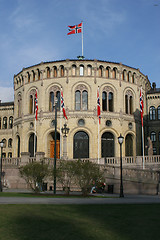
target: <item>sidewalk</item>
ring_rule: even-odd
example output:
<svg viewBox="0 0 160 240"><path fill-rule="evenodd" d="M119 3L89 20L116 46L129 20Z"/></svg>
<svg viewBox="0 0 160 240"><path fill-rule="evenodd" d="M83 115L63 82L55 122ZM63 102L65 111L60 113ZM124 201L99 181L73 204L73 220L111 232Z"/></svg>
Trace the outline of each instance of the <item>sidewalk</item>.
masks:
<svg viewBox="0 0 160 240"><path fill-rule="evenodd" d="M80 193L76 192L72 192L69 197L60 197L56 196L55 198L35 197L0 197L0 204L160 204L160 196L158 195L150 196L152 195L124 195L124 198L120 198L118 194L109 194L105 193L101 194L90 194L90 197L83 198L83 197L78 198L72 197L73 193L75 195L80 195ZM13 190L4 190L4 192L31 192L22 190L17 191L12 189ZM52 194L54 192L47 192L48 193ZM57 191L57 195L61 192ZM42 193L42 195L46 193L46 192Z"/></svg>

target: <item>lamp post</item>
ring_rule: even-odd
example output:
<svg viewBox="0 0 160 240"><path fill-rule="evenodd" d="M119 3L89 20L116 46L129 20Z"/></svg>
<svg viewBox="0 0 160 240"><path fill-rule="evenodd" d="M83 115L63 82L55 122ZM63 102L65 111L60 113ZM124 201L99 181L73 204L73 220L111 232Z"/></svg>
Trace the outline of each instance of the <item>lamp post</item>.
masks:
<svg viewBox="0 0 160 240"><path fill-rule="evenodd" d="M65 122L64 127L61 128L62 133L64 134L63 139L63 158L66 159L67 159L67 135L69 131L69 128L67 128L67 124Z"/></svg>
<svg viewBox="0 0 160 240"><path fill-rule="evenodd" d="M124 197L123 190L123 184L122 169L122 146L124 139L124 137L120 134L119 138L118 136L118 141L120 145L120 197Z"/></svg>
<svg viewBox="0 0 160 240"><path fill-rule="evenodd" d="M4 144L2 140L0 143L1 151L1 160L0 173L0 192L4 191L3 190L2 183L2 152Z"/></svg>
<svg viewBox="0 0 160 240"><path fill-rule="evenodd" d="M54 194L56 194L56 156L57 158L56 153L56 149L57 135L57 106L58 100L56 97L55 102L55 134L54 138L55 142L54 149Z"/></svg>

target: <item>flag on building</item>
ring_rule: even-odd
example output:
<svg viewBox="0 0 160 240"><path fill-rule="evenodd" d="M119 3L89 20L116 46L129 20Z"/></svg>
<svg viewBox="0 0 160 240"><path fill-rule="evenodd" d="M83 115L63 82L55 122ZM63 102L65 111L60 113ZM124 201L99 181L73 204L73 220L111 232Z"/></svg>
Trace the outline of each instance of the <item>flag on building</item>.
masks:
<svg viewBox="0 0 160 240"><path fill-rule="evenodd" d="M101 120L100 111L100 102L99 93L99 89L98 87L97 94L97 114L99 121L99 125L100 123L100 118Z"/></svg>
<svg viewBox="0 0 160 240"><path fill-rule="evenodd" d="M35 99L35 118L37 121L38 109L38 101L37 94L37 90L36 88Z"/></svg>
<svg viewBox="0 0 160 240"><path fill-rule="evenodd" d="M61 89L61 105L63 112L63 117L65 117L68 121L68 118L67 118L64 106L64 102L63 95L63 91Z"/></svg>
<svg viewBox="0 0 160 240"><path fill-rule="evenodd" d="M143 126L143 109L144 107L142 95L142 87L140 90L140 108L141 118L142 128Z"/></svg>
<svg viewBox="0 0 160 240"><path fill-rule="evenodd" d="M67 35L79 33L83 32L82 31L82 23L80 23L80 24L72 26L67 26L69 27L69 31Z"/></svg>

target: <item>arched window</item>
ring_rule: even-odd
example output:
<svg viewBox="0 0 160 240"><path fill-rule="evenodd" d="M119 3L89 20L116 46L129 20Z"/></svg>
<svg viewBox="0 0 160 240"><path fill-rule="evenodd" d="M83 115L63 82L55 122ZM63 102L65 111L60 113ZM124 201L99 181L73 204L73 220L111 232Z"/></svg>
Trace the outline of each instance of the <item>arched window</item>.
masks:
<svg viewBox="0 0 160 240"><path fill-rule="evenodd" d="M76 65L72 65L72 76L76 76Z"/></svg>
<svg viewBox="0 0 160 240"><path fill-rule="evenodd" d="M127 134L127 136L125 138L125 156L133 156L133 138L131 134Z"/></svg>
<svg viewBox="0 0 160 240"><path fill-rule="evenodd" d="M35 113L35 90L31 90L29 98L29 113L31 114Z"/></svg>
<svg viewBox="0 0 160 240"><path fill-rule="evenodd" d="M156 133L155 132L151 132L150 137L150 138L152 142L156 142Z"/></svg>
<svg viewBox="0 0 160 240"><path fill-rule="evenodd" d="M158 137L159 143L160 141L160 131Z"/></svg>
<svg viewBox="0 0 160 240"><path fill-rule="evenodd" d="M60 70L61 74L61 77L64 77L64 66L61 66Z"/></svg>
<svg viewBox="0 0 160 240"><path fill-rule="evenodd" d="M76 88L78 89L75 92L75 110L79 111L82 110L88 110L88 93L85 86L82 85Z"/></svg>
<svg viewBox="0 0 160 240"><path fill-rule="evenodd" d="M38 73L38 80L40 80L40 71L41 70L37 69Z"/></svg>
<svg viewBox="0 0 160 240"><path fill-rule="evenodd" d="M99 77L103 77L103 66L99 66Z"/></svg>
<svg viewBox="0 0 160 240"><path fill-rule="evenodd" d="M20 138L21 137L17 136L17 157L20 157Z"/></svg>
<svg viewBox="0 0 160 240"><path fill-rule="evenodd" d="M32 71L33 75L33 81L35 81L35 73L36 72Z"/></svg>
<svg viewBox="0 0 160 240"><path fill-rule="evenodd" d="M128 114L133 114L133 96L131 91L127 91L125 95L125 113Z"/></svg>
<svg viewBox="0 0 160 240"><path fill-rule="evenodd" d="M30 75L28 71L27 73L28 83L30 83Z"/></svg>
<svg viewBox="0 0 160 240"><path fill-rule="evenodd" d="M130 82L130 76L131 72L129 71L127 75L127 81Z"/></svg>
<svg viewBox="0 0 160 240"><path fill-rule="evenodd" d="M116 73L117 73L117 69L115 68L113 68L112 74L112 78L116 79L117 78Z"/></svg>
<svg viewBox="0 0 160 240"><path fill-rule="evenodd" d="M11 115L9 118L9 128L12 129L13 127L13 117Z"/></svg>
<svg viewBox="0 0 160 240"><path fill-rule="evenodd" d="M8 141L8 147L11 148L12 148L12 141L11 137Z"/></svg>
<svg viewBox="0 0 160 240"><path fill-rule="evenodd" d="M107 132L103 133L103 134L101 138L101 156L104 157L114 157L114 135L110 132Z"/></svg>
<svg viewBox="0 0 160 240"><path fill-rule="evenodd" d="M37 135L36 137L34 133L32 133L29 138L29 152L31 157L34 157L37 150Z"/></svg>
<svg viewBox="0 0 160 240"><path fill-rule="evenodd" d="M90 76L92 75L92 67L93 66L89 65L87 67L87 75Z"/></svg>
<svg viewBox="0 0 160 240"><path fill-rule="evenodd" d="M3 129L7 129L7 117L4 117L3 120Z"/></svg>
<svg viewBox="0 0 160 240"><path fill-rule="evenodd" d="M12 158L12 152L8 152L8 158Z"/></svg>
<svg viewBox="0 0 160 240"><path fill-rule="evenodd" d="M50 69L51 68L47 67L47 78L50 78Z"/></svg>
<svg viewBox="0 0 160 240"><path fill-rule="evenodd" d="M4 145L3 144L3 148L6 148L7 143L6 139L3 139L2 141Z"/></svg>
<svg viewBox="0 0 160 240"><path fill-rule="evenodd" d="M59 87L55 86L51 88L49 94L49 110L50 112L54 111L55 105L56 100L57 102L57 110L60 110L60 91Z"/></svg>
<svg viewBox="0 0 160 240"><path fill-rule="evenodd" d="M113 95L113 90L109 87L105 87L103 92L102 93L102 110L104 111L108 111L113 112L114 110L114 104L113 100L114 102Z"/></svg>
<svg viewBox="0 0 160 240"><path fill-rule="evenodd" d="M18 94L18 99L17 97L18 103L18 109L17 107L18 112L17 110L18 117L21 117L22 105L22 99L21 94Z"/></svg>
<svg viewBox="0 0 160 240"><path fill-rule="evenodd" d="M123 70L122 76L122 80L124 80L125 82L126 78L126 70Z"/></svg>
<svg viewBox="0 0 160 240"><path fill-rule="evenodd" d="M160 119L160 106L158 106L157 111L157 117L159 121Z"/></svg>
<svg viewBox="0 0 160 240"><path fill-rule="evenodd" d="M74 145L73 150L73 158L76 159L89 158L89 137L87 133L83 131L78 131L80 132L77 132L74 136L73 142L74 140L73 147Z"/></svg>
<svg viewBox="0 0 160 240"><path fill-rule="evenodd" d="M156 118L156 111L154 106L151 106L149 110L149 114L150 120L155 120Z"/></svg>
<svg viewBox="0 0 160 240"><path fill-rule="evenodd" d="M106 78L110 78L110 67L107 67L106 70Z"/></svg>
<svg viewBox="0 0 160 240"><path fill-rule="evenodd" d="M80 65L80 76L83 76L84 74L84 66L82 65Z"/></svg>
<svg viewBox="0 0 160 240"><path fill-rule="evenodd" d="M54 77L55 79L57 76L57 69L56 65L53 69Z"/></svg>

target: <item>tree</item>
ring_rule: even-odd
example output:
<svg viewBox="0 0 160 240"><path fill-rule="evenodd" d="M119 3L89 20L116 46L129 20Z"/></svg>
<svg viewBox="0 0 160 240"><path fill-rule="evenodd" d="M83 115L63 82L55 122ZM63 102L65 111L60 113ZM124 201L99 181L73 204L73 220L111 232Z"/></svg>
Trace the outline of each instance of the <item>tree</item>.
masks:
<svg viewBox="0 0 160 240"><path fill-rule="evenodd" d="M21 166L19 170L20 172L21 177L24 178L27 183L31 188L36 193L41 191L42 190L42 186L45 179L49 176L50 172L50 171L47 164L44 164L42 160L41 162L35 162L26 164L28 165L22 166Z"/></svg>
<svg viewBox="0 0 160 240"><path fill-rule="evenodd" d="M75 162L75 172L76 182L79 186L81 189L83 196L87 196L90 191L92 185L97 183L103 181L103 173L101 169L100 171L100 167L96 164L89 161L85 161L79 160Z"/></svg>
<svg viewBox="0 0 160 240"><path fill-rule="evenodd" d="M57 179L62 186L62 187L68 196L69 194L71 185L74 181L75 175L75 166L76 166L74 161L67 161L61 160L63 161L60 161L57 167L56 171L56 175ZM54 170L53 173L54 175Z"/></svg>

